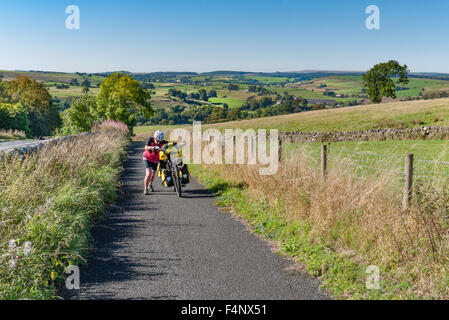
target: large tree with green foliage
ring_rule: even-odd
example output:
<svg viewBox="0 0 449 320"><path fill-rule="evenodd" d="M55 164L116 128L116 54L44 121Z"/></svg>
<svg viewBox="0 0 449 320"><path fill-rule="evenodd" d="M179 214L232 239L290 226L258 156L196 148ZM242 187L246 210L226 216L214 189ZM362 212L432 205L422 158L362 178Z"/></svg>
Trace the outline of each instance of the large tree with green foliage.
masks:
<svg viewBox="0 0 449 320"><path fill-rule="evenodd" d="M26 109L19 103L14 104L6 103L0 103L0 128L8 130L10 129L15 130L24 131L27 137L31 136L29 125L29 121Z"/></svg>
<svg viewBox="0 0 449 320"><path fill-rule="evenodd" d="M11 99L10 94L9 96L7 84L8 83L0 81L0 103L9 102Z"/></svg>
<svg viewBox="0 0 449 320"><path fill-rule="evenodd" d="M59 128L61 122L58 109L51 101L51 96L44 84L25 76L22 76L12 81L8 82L7 87L8 100L13 103L20 102L27 110L32 136L37 137L50 135L58 126Z"/></svg>
<svg viewBox="0 0 449 320"><path fill-rule="evenodd" d="M95 111L97 116L101 119L109 119L121 121L127 125L131 130L136 124L139 118L143 116L149 118L153 115L154 111L150 104L150 92L142 86L140 82L132 78L129 74L118 73L114 73L104 80L100 87L100 91L97 97L97 106Z"/></svg>
<svg viewBox="0 0 449 320"><path fill-rule="evenodd" d="M96 121L95 112L97 105L95 97L88 94L85 94L80 97L78 97L72 102L71 107L63 111L61 115L63 123L62 132L60 132L64 135L90 131Z"/></svg>
<svg viewBox="0 0 449 320"><path fill-rule="evenodd" d="M408 80L407 75L409 71L406 65L401 66L396 60L391 60L385 63L380 63L376 65L363 75L363 85L367 90L367 94L373 103L380 103L383 97L387 97L396 98L396 85L400 83L404 85L408 84ZM392 80L396 78L396 81Z"/></svg>

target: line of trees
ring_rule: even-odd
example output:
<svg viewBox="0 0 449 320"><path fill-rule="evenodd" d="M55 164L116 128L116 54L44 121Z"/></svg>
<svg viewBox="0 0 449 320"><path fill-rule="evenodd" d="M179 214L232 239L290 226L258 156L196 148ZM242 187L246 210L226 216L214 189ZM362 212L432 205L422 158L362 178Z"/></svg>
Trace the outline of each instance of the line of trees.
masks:
<svg viewBox="0 0 449 320"><path fill-rule="evenodd" d="M203 89L201 89L197 92L193 92L188 94L185 92L172 88L170 88L168 92L169 96L178 98L179 99L184 102L185 102L189 99L194 100L209 101L209 98L213 97L217 97L217 93L216 90L212 90L208 92L207 90Z"/></svg>
<svg viewBox="0 0 449 320"><path fill-rule="evenodd" d="M140 123L150 125L164 125L189 124L195 121L201 121L205 123L215 123L245 119L272 116L299 112L325 108L325 105L318 105L308 106L306 99L298 98L289 95L285 97L280 101L275 101L270 97L263 97L249 101L240 107L230 109L225 103L223 106L212 105L192 106L187 107L178 105L169 107L168 109L161 108L157 109L155 115L151 118L142 118Z"/></svg>

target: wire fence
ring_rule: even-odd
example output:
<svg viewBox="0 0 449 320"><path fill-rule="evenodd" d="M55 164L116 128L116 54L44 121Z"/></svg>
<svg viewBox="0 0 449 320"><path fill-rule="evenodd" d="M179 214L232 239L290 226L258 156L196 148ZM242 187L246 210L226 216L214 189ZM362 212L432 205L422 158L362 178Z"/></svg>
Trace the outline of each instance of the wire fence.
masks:
<svg viewBox="0 0 449 320"><path fill-rule="evenodd" d="M343 168L348 172L353 174L359 178L365 179L375 174L382 174L391 177L397 187L403 184L404 192L403 204L405 209L409 207L410 202L413 189L413 181L418 179L432 183L444 183L449 182L449 162L438 159L425 159L415 158L413 154L409 154L405 155L405 159L396 155L390 155L378 154L374 151L366 151L352 152L348 150L335 150L324 143L321 147L321 152L308 146L302 149L302 153L313 167L320 167L323 179L327 178L327 170L337 167Z"/></svg>
<svg viewBox="0 0 449 320"><path fill-rule="evenodd" d="M328 158L327 160L330 164L343 165L349 168L362 168L391 173L392 172L397 172L398 174L402 174L404 169L403 160L398 158L397 156L387 156L375 153L374 151L361 152L355 153L350 151L342 150L335 151L331 150L328 153ZM432 176L449 177L449 162L432 159L418 159L414 158L414 174L418 176ZM315 165L321 164L321 155L314 150L302 150L310 162Z"/></svg>

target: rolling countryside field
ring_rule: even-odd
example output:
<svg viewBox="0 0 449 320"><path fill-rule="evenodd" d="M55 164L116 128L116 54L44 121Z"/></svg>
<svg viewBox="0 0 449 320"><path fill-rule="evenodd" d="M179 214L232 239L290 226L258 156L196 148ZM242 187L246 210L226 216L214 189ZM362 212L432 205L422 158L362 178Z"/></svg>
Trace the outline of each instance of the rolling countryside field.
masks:
<svg viewBox="0 0 449 320"><path fill-rule="evenodd" d="M358 75L340 75L314 74L310 76L294 74L285 74L287 75L249 73L236 75L231 72L227 73L214 73L202 75L184 75L180 73L175 75L161 76L154 76L143 74L134 75L143 81L151 82L154 87L152 91L152 97L153 107L166 109L174 105L182 105L189 108L189 101L182 101L169 95L169 89L175 89L189 94L196 93L202 90L218 92L216 97L211 97L206 101L194 101L198 104L223 106L225 103L230 108L237 108L252 100L261 98L259 94L248 90L250 86L258 86L266 89L264 96L269 97L275 101L285 93L297 97L310 100L311 104L323 102L328 104L332 102L337 105L350 104L365 104L369 101L362 87L362 77ZM90 93L97 95L98 87L105 78L105 74L89 74L28 71L0 71L4 81L10 81L19 76L27 76L44 83L49 89L54 98L60 100L80 96L82 92L81 83L87 79L90 83ZM411 74L409 84L397 91L397 101L405 99L417 98L425 93L449 91L449 81L435 79L415 78ZM228 90L229 83L238 86L236 90ZM55 87L62 84L69 85L69 88L59 89ZM74 80L78 81L77 86L70 83ZM391 102L393 99L385 99L385 102Z"/></svg>
<svg viewBox="0 0 449 320"><path fill-rule="evenodd" d="M293 78L281 77L247 75L243 77L221 77L216 76L206 77L192 77L195 81L204 82L197 85L191 85L175 82L159 83L155 83L156 88L154 91L155 107L166 107L166 104L159 104L158 98L169 98L168 93L170 88L183 91L189 94L203 89L208 91L213 90L217 91L217 97L209 98L208 102L217 105L227 104L229 108L237 108L257 97L254 93L248 92L248 88L251 84L263 86L268 90L267 96L276 99L277 95L287 94L314 101L328 100L338 104L350 103L361 104L369 102L368 98L362 87L362 77L357 75L342 75L318 77L311 80L297 81ZM449 91L449 81L433 79L423 79L411 77L409 84L397 92L397 101L404 99L416 98L427 92ZM226 88L229 83L234 83L238 85L239 89L235 91L231 91ZM385 102L390 102L394 100L385 98ZM325 92L332 92L334 95L329 95Z"/></svg>
<svg viewBox="0 0 449 320"><path fill-rule="evenodd" d="M304 112L279 116L222 123L210 125L205 125L205 127L212 127L220 129L231 128L261 128L268 129L272 128L279 129L280 132L290 132L301 131L305 132L326 131L350 131L365 130L375 128L393 128L408 127L431 126L445 126L449 125L449 98L432 100L401 102L395 102L373 105L366 105L333 109Z"/></svg>

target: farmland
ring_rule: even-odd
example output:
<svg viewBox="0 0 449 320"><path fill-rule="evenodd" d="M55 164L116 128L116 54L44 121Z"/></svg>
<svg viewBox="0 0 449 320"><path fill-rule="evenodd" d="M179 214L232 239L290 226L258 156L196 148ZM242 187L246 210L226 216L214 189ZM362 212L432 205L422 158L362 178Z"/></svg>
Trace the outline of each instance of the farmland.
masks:
<svg viewBox="0 0 449 320"><path fill-rule="evenodd" d="M410 127L414 127L434 125L444 126L449 125L449 99L436 99L436 100L402 102L396 102L373 105L366 105L342 108L323 110L304 112L294 114L263 118L230 122L211 125L207 126L221 129L230 128L263 128L267 129L274 128L278 129L282 132L288 132L301 131L305 132L326 131L348 131L365 130L373 128Z"/></svg>
<svg viewBox="0 0 449 320"><path fill-rule="evenodd" d="M379 106L371 105L362 86L362 77L358 74L334 74L324 73L302 74L298 73L284 74L240 73L232 72L215 72L205 74L175 73L133 74L151 93L151 104L157 116L152 118L143 118L139 120L139 125L168 125L187 124L197 120L207 123L220 123L219 127L238 125L243 128L252 127L277 128L283 131L347 131L389 127L410 127L424 125L447 125L446 99L431 100L432 94L423 101L422 96L434 93L441 93L440 97L448 96L449 88L449 81L427 78L416 78L410 75L410 83L406 86L397 87L397 99L384 99L384 103ZM89 83L89 94L94 95L98 94L100 85L107 74L92 74L25 71L0 71L3 81L9 81L18 76L26 75L44 83L49 90L55 104L62 110L68 107L74 98L82 95L85 81ZM404 100L420 100L415 104L407 105L408 111L400 107Z"/></svg>
<svg viewBox="0 0 449 320"><path fill-rule="evenodd" d="M70 88L66 89L58 89L55 87L50 87L49 89L50 93L53 97L57 99L61 99L69 97L76 97L81 95L82 93L83 88L79 86L70 86ZM96 88L90 88L90 92L96 95L100 89Z"/></svg>
<svg viewBox="0 0 449 320"><path fill-rule="evenodd" d="M445 140L406 140L404 141L378 141L344 142L330 143L328 147L328 162L330 170L341 168L358 178L368 178L374 175L388 175L397 193L403 185L403 177L405 158L406 154L414 154L414 173L415 179L425 180L434 183L438 181L442 182L449 181L449 141ZM307 160L308 165L312 167L318 168L320 164L321 143L287 143L282 147L286 158L296 158L303 155Z"/></svg>
<svg viewBox="0 0 449 320"><path fill-rule="evenodd" d="M326 90L330 90L334 91L338 94L352 95L363 94L362 80L362 76L329 76L331 77L318 78L299 86L299 87L309 91L319 92L323 92ZM398 99L408 97L414 97L419 96L419 94L425 91L444 90L449 90L448 81L427 79L410 78L409 84L405 86L406 90L398 90L397 95Z"/></svg>
<svg viewBox="0 0 449 320"><path fill-rule="evenodd" d="M363 90L361 74L356 74L306 73L269 74L257 73L237 73L231 72L214 72L205 74L185 73L170 73L138 74L132 75L143 82L149 82L153 84L153 107L158 108L166 108L171 105L163 102L171 98L168 94L169 88L180 90L189 94L204 89L208 91L215 90L218 94L208 102L219 105L227 104L231 108L237 108L258 96L255 92L249 92L249 86L259 86L265 88L269 96L275 98L286 93L305 99L322 100L330 100L337 104L358 104L365 103L369 100ZM82 90L81 85L72 85L71 81L75 80L80 84L87 79L91 86L91 93L95 94L98 92L97 88L107 74L92 74L27 71L0 71L0 73L6 81L25 75L42 82L49 87L53 96L57 99L63 99L80 95ZM399 88L396 100L416 98L427 92L449 91L449 81L424 78L417 78L411 75L409 85ZM56 89L56 85L62 84L69 85L69 89ZM228 90L229 83L239 86L237 90ZM183 104L183 102L174 100L174 103Z"/></svg>
<svg viewBox="0 0 449 320"><path fill-rule="evenodd" d="M71 73L50 72L32 71L10 71L0 70L0 72L3 76L3 80L12 80L19 76L27 76L38 81L46 83L69 83L72 79L76 79L80 82L84 80L85 76L83 74ZM104 80L104 77L96 75L86 75L93 84L99 83Z"/></svg>

